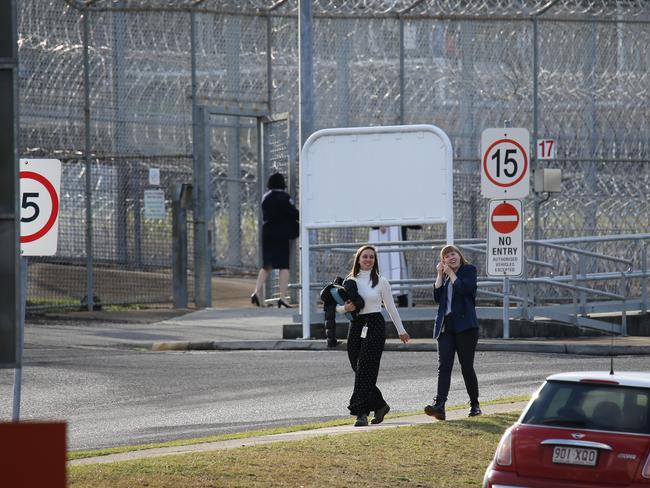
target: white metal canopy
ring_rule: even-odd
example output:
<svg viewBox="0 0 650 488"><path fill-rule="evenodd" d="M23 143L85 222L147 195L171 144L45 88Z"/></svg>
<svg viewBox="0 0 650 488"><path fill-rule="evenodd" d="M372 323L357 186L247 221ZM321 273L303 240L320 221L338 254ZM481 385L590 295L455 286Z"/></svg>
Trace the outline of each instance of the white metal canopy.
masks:
<svg viewBox="0 0 650 488"><path fill-rule="evenodd" d="M394 126L323 129L311 135L302 148L300 168L301 260L301 282L302 292L301 309L304 339L310 336L310 304L309 293L310 275L309 230L320 228L430 224L446 224L446 240L453 243L453 154L450 140L442 130L432 125Z"/></svg>

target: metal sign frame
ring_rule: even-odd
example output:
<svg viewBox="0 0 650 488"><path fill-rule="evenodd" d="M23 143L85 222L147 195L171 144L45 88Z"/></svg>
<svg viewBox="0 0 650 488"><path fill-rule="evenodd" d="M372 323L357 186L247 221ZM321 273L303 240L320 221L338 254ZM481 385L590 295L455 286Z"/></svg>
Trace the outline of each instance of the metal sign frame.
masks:
<svg viewBox="0 0 650 488"><path fill-rule="evenodd" d="M302 147L300 168L301 284L302 289L301 310L304 339L310 337L310 230L322 228L424 224L445 224L447 241L453 243L453 150L448 136L440 128L430 125L405 125L397 126L323 129L312 134ZM383 194L376 194L379 188Z"/></svg>

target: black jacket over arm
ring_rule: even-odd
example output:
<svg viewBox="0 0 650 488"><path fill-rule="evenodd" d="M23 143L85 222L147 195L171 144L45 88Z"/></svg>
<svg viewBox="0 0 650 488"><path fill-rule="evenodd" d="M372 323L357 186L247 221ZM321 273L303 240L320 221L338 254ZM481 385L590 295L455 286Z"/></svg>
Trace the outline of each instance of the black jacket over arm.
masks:
<svg viewBox="0 0 650 488"><path fill-rule="evenodd" d="M349 299L355 306L356 308L353 314L354 318L364 308L365 304L363 298L359 295L356 281L352 279L347 279L343 282L343 286L345 289Z"/></svg>

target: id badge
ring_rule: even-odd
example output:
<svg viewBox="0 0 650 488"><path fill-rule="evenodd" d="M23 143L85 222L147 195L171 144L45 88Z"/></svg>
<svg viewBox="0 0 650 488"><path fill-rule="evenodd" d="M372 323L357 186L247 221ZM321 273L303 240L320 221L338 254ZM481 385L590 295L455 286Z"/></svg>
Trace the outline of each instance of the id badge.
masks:
<svg viewBox="0 0 650 488"><path fill-rule="evenodd" d="M360 336L362 338L366 338L368 330L368 328L367 326L363 326Z"/></svg>

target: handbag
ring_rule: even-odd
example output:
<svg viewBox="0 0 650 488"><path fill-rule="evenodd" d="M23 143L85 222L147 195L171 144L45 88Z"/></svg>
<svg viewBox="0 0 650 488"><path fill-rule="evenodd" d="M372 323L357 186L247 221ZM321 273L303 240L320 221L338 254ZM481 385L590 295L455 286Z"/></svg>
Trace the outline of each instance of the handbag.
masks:
<svg viewBox="0 0 650 488"><path fill-rule="evenodd" d="M298 221L294 220L289 222L288 237L289 240L292 240L298 238L300 233L300 226Z"/></svg>

